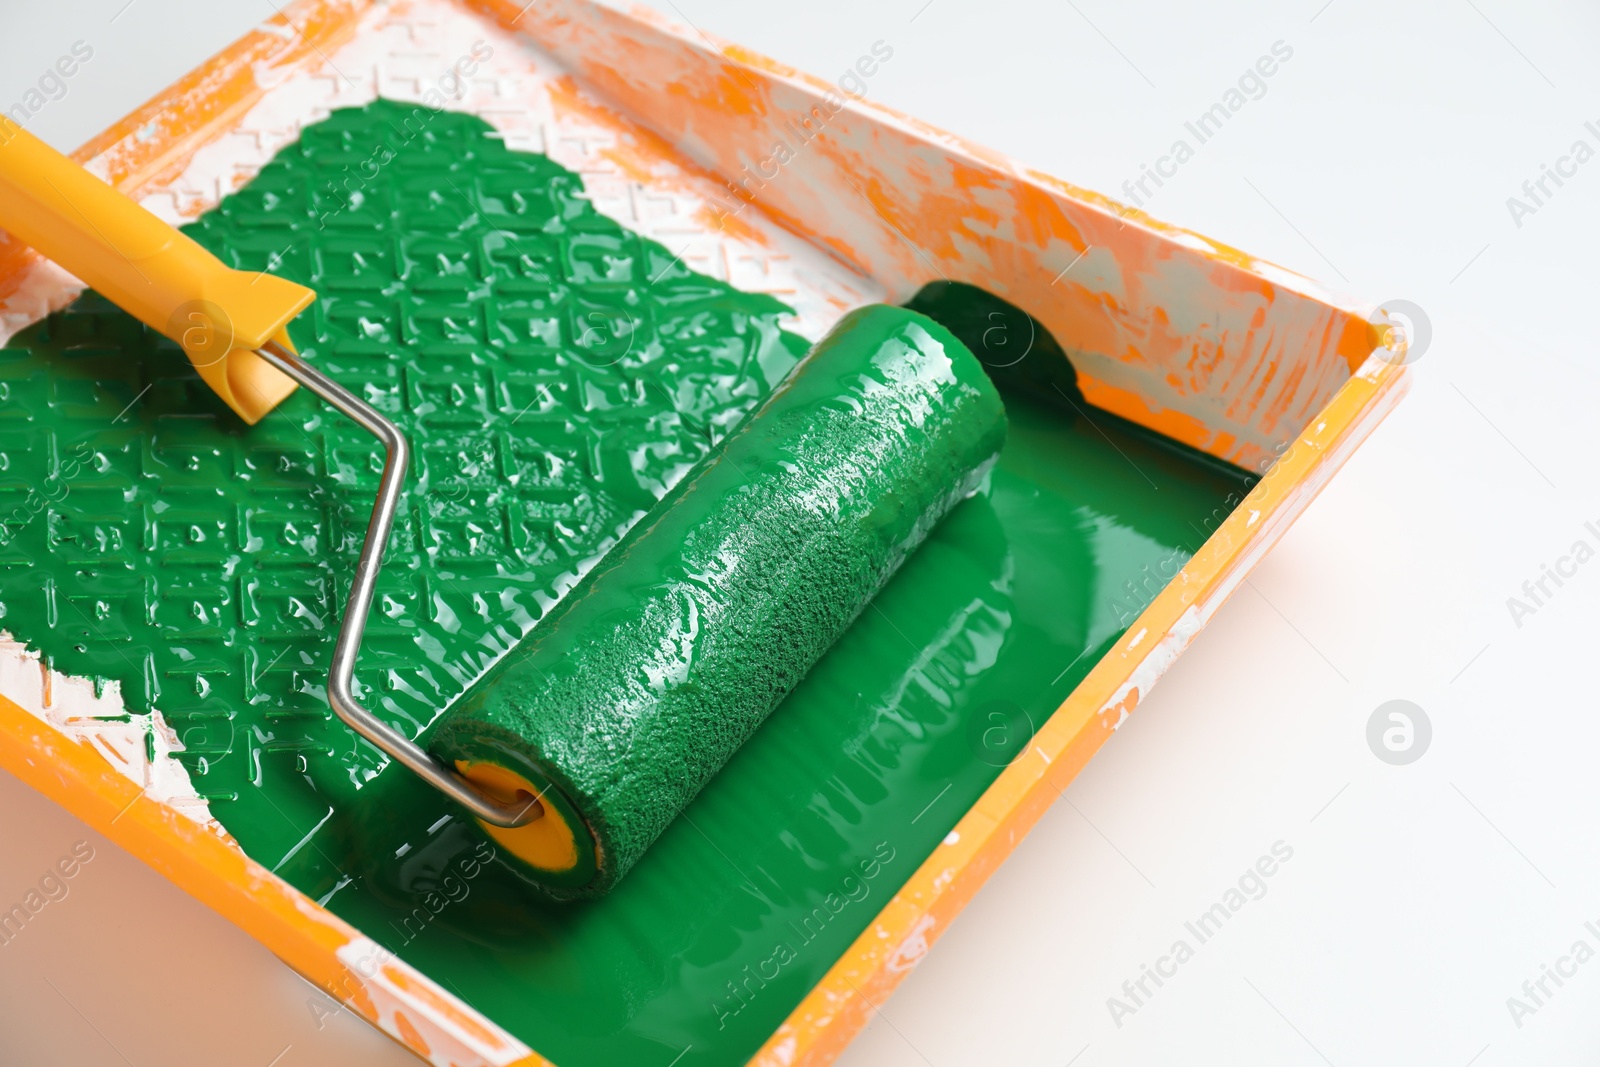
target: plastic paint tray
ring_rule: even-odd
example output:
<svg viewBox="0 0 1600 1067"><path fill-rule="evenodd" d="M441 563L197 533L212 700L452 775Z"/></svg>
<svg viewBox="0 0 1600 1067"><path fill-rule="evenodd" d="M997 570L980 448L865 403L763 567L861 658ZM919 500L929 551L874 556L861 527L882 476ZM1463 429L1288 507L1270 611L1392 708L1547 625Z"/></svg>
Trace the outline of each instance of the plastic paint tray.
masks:
<svg viewBox="0 0 1600 1067"><path fill-rule="evenodd" d="M450 93L444 74L482 40L492 53L448 107L480 115L514 148L543 153L579 174L595 208L740 289L771 292L796 311L787 327L814 340L849 308L871 300L907 301L930 281L968 281L1026 309L1070 352L1086 400L1137 425L1264 476L1233 511L1208 523L1209 537L964 814L945 819L948 832L878 909L756 1052L757 1063L816 1064L831 1061L1067 783L1403 392L1404 366L1367 309L1346 305L1308 281L865 103L843 100L836 86L644 16L590 3L357 3L306 0L274 18L78 152L76 158L174 223L197 218L330 111L382 98L423 101ZM0 649L0 762L250 932L306 977L435 1064L544 1064L535 1040L486 1015L248 857L214 822L171 753L177 739L157 717L127 716L88 683L51 672L14 642ZM0 246L0 337L11 334L71 301L79 286L56 268L9 243ZM774 144L797 142L797 122L810 125L801 148L775 165Z"/></svg>

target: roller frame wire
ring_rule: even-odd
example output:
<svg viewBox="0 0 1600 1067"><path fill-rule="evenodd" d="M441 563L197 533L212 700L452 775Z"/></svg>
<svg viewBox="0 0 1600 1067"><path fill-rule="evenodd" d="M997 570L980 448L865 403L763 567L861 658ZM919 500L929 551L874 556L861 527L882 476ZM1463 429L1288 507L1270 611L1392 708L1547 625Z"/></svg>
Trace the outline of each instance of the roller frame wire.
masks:
<svg viewBox="0 0 1600 1067"><path fill-rule="evenodd" d="M327 692L333 711L353 730L485 823L506 828L527 825L545 814L538 797L509 806L493 798L361 705L352 692L353 674L384 553L392 532L409 463L409 444L397 425L277 342L269 342L256 352L266 361L377 437L385 450L385 463L371 518L365 536L331 660Z"/></svg>

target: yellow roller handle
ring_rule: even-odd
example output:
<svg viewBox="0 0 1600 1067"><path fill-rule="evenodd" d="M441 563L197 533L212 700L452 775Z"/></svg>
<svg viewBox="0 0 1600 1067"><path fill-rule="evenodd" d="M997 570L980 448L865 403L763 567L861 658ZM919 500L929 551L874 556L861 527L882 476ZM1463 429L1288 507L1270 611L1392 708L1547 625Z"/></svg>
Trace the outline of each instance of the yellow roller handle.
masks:
<svg viewBox="0 0 1600 1067"><path fill-rule="evenodd" d="M239 271L226 266L206 249L8 119L0 116L0 227L69 271L132 316L180 344L208 386L248 423L254 424L296 388L293 381L254 353L271 339L290 348L286 324L315 299L313 290L269 274Z"/></svg>

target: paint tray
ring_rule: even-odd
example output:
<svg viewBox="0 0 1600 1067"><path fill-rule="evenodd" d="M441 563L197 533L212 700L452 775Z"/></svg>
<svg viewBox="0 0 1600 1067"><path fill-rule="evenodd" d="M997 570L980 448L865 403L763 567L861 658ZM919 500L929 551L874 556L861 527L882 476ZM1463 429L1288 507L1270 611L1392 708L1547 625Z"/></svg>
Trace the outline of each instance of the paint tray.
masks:
<svg viewBox="0 0 1600 1067"><path fill-rule="evenodd" d="M568 241L553 253L603 310L670 279L729 299L728 331L767 323L766 343L792 356L856 305L881 300L965 315L978 355L1001 373L1017 352L1050 349L1077 374L1007 398L1012 435L988 490L960 508L611 898L558 910L505 893L459 825L336 729L320 696L327 656L271 628L336 605L348 571L311 572L291 553L309 537L338 547L371 502L371 460L324 420L288 407L249 433L185 406L204 402L162 359L129 356L156 343L57 269L10 243L0 245L0 362L0 447L11 473L44 463L46 491L0 478L0 509L17 530L0 552L38 551L39 598L8 603L0 655L0 762L252 934L313 983L434 1064L829 1063L1404 390L1403 346L1375 316L1294 275L857 99L894 48L881 41L838 78L817 79L648 16L590 2L303 2L291 6L76 153L78 160L173 223L193 222L231 262L307 280L324 295L297 340L310 351L342 329L337 311L401 290L412 301L362 355L373 386L420 420L469 409L479 423L507 427L539 397L539 373L515 366L508 303L440 295L460 270L501 270L492 241L456 265L431 236L439 219L528 196L458 158L439 171L465 186L455 204L424 168L396 175L367 154L308 176L319 189L378 179L418 190L414 230L386 233L343 193L332 224L284 228L269 179L296 144L338 145L341 118L382 98L436 126L422 141L449 149L444 132L484 123L507 152L547 156L589 216L638 236L631 260ZM534 534L613 525L631 512L577 514L578 491L550 483L507 504L517 435L479 456L418 448L428 511L389 550L396 586L372 642L402 707L418 630L478 612L499 629L431 678L444 699L523 633L540 608L500 572L438 569L492 540L526 563L549 544ZM749 408L750 394L666 387L651 417L688 443ZM223 461L282 490L259 508L210 528L186 508L217 488ZM164 464L178 488L133 515L117 487ZM179 618L205 654L181 671L150 650ZM350 767L347 804L304 784L329 765ZM201 589L208 544L237 561L228 582ZM80 449L71 430L95 419L123 428ZM560 464L544 473L609 461L580 440ZM83 648L54 641L77 612ZM583 332L587 311L552 328Z"/></svg>

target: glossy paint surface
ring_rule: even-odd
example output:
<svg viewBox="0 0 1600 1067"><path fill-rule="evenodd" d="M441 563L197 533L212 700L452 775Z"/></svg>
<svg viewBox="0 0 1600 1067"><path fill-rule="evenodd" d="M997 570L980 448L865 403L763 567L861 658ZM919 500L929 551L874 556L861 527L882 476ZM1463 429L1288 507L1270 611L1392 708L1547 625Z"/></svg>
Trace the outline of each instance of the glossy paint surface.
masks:
<svg viewBox="0 0 1600 1067"><path fill-rule="evenodd" d="M947 520L608 899L574 906L538 904L481 854L473 833L403 771L385 770L328 715L321 696L334 620L376 479L371 445L304 396L247 433L210 401L181 356L89 296L17 341L0 364L7 536L0 552L3 624L68 673L117 681L130 708L160 707L188 747L184 760L217 816L251 854L558 1063L738 1063L761 1044L1221 518L1250 482L1110 419L1020 391L1006 396L1011 435L988 482ZM396 118L380 107L335 115L192 231L241 266L275 267L324 294L295 337L314 359L396 415L421 444L411 523L392 548L379 610L357 676L371 702L414 733L524 633L596 555L792 366L805 344L777 329L778 306L698 277L585 209L574 174L486 139L477 120L438 114L354 200L336 186L370 149L372 124Z"/></svg>
<svg viewBox="0 0 1600 1067"><path fill-rule="evenodd" d="M508 152L480 119L381 102L326 119L187 232L238 268L274 269L318 289L319 301L291 327L304 354L400 423L413 445L413 471L358 664L357 687L382 716L413 736L520 637L591 561L781 377L807 346L777 327L783 305L689 272L663 247L641 240L591 209L577 176L542 157ZM244 428L184 366L176 348L90 294L13 341L0 368L6 394L0 418L5 619L65 673L116 680L131 711L159 708L178 735L194 785L254 857L273 868L383 767L383 757L332 717L323 694L330 649L383 460L373 437L302 391L255 429Z"/></svg>

